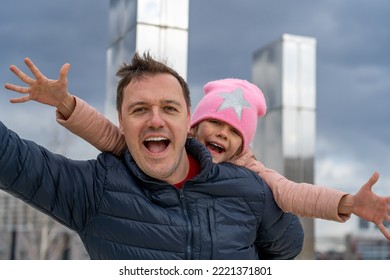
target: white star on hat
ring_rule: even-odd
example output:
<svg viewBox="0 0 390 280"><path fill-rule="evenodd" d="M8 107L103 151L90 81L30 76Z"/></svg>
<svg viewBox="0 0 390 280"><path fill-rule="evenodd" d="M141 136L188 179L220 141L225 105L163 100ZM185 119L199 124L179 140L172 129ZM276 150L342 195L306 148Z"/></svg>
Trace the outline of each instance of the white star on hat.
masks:
<svg viewBox="0 0 390 280"><path fill-rule="evenodd" d="M218 110L219 111L230 108L232 108L235 112L239 120L241 121L242 115L242 114L244 107L248 108L252 108L251 107L250 103L246 100L244 96L241 88L238 88L232 92L220 93L219 95L224 98L224 100L220 106Z"/></svg>

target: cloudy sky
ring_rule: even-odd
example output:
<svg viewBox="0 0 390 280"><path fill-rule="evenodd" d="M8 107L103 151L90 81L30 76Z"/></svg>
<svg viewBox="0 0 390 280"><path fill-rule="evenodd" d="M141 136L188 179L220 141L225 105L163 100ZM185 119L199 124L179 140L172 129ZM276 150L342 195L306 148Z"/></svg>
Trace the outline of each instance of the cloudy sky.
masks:
<svg viewBox="0 0 390 280"><path fill-rule="evenodd" d="M355 193L374 171L380 172L381 177L374 190L382 195L390 195L390 131L389 126L390 114L388 108L390 104L390 56L388 52L390 33L388 16L390 12L390 2L383 0L334 0L312 1L308 0L280 1L245 0L241 1L223 0L190 0L189 32L188 81L193 93L200 94L202 85L208 81L226 77L235 77L251 80L251 60L254 52L285 33L316 38L317 44L317 64L316 183ZM48 77L57 78L59 69L64 62L70 63L69 86L71 92L79 96L102 112L104 107L106 68L106 50L108 42L108 0L33 0L3 0L0 9L0 84L19 83L9 70L9 65L14 64L24 69L23 58L29 56ZM14 95L2 87L0 91L0 120L24 137L33 140L57 152L63 153L75 158L90 158L97 154L96 150L59 127L54 120L54 108L32 103L12 105L7 101ZM343 225L327 222L317 222L317 235L342 234L353 230L355 224L353 220Z"/></svg>

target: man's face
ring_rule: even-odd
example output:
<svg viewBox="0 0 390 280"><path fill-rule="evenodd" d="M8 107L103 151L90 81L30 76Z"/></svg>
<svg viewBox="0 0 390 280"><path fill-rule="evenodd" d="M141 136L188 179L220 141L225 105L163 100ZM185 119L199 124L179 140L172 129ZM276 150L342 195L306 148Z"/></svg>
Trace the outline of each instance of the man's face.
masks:
<svg viewBox="0 0 390 280"><path fill-rule="evenodd" d="M138 81L133 81L124 89L123 96L123 101L119 115L119 120L120 128L125 138L129 150L140 169L150 176L163 181L173 184L180 182L186 177L189 168L187 156L185 149L185 143L190 124L189 123L190 115L183 95L183 91L179 83L175 77L169 74L159 74L152 76L148 76Z"/></svg>

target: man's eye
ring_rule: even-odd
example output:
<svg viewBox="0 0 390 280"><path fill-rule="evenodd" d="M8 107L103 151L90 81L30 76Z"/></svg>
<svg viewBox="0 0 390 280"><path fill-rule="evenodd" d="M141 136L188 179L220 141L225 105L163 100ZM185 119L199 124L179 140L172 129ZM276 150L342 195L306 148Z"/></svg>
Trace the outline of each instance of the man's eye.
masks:
<svg viewBox="0 0 390 280"><path fill-rule="evenodd" d="M175 107L170 106L166 106L164 109L164 110L169 112L173 112L177 111Z"/></svg>
<svg viewBox="0 0 390 280"><path fill-rule="evenodd" d="M141 114L145 112L146 112L146 108L140 107L141 108L136 108L131 112L134 114Z"/></svg>

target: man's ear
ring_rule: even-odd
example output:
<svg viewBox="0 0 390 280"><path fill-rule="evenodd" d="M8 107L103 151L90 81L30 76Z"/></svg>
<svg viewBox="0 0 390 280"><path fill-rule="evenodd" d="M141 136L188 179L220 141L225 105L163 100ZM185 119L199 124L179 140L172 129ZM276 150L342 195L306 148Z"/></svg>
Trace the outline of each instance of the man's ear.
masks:
<svg viewBox="0 0 390 280"><path fill-rule="evenodd" d="M187 123L188 125L187 130L187 134L189 134L191 129L191 124L190 123L191 119L190 112L188 112L187 115Z"/></svg>
<svg viewBox="0 0 390 280"><path fill-rule="evenodd" d="M196 133L195 128L196 127L193 127L189 129L188 136L192 138L195 138Z"/></svg>
<svg viewBox="0 0 390 280"><path fill-rule="evenodd" d="M122 135L124 135L123 125L122 124L122 119L121 114L122 113L118 112L118 119L119 125L119 129Z"/></svg>

